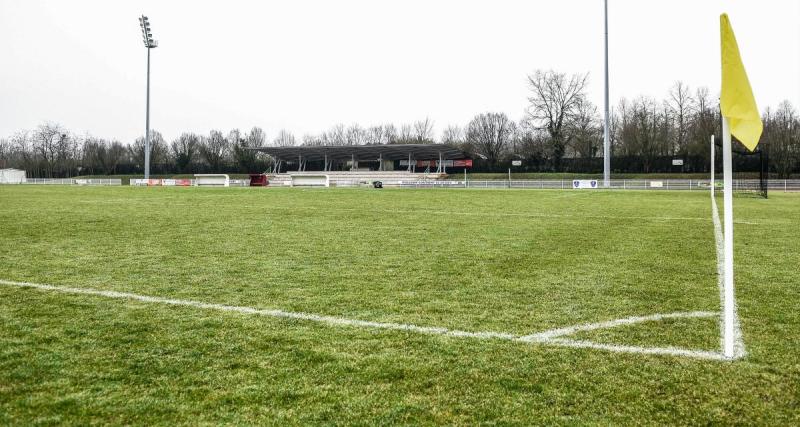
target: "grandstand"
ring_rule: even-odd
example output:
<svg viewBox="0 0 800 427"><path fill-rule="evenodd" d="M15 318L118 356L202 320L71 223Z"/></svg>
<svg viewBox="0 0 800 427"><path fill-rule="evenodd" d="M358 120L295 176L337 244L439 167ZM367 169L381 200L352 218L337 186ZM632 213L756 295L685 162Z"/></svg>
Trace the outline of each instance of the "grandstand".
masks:
<svg viewBox="0 0 800 427"><path fill-rule="evenodd" d="M448 169L462 171L472 167L472 157L467 153L457 148L442 144L388 144L384 145L342 146L257 147L252 149L266 154L273 159L273 168L269 172L272 185L290 185L301 182L305 185L348 186L364 184L380 181L388 185L399 185L405 182L412 182L441 179L447 175Z"/></svg>
<svg viewBox="0 0 800 427"><path fill-rule="evenodd" d="M472 156L460 149L443 144L384 144L378 145L328 146L257 147L251 149L268 155L274 159L273 174L291 170L302 171L381 171L404 170L415 173L418 168L422 168L429 173L434 166L437 173L446 173L446 167L467 168L472 167Z"/></svg>
<svg viewBox="0 0 800 427"><path fill-rule="evenodd" d="M286 173L270 174L269 182L271 186L329 186L337 187L369 185L376 181L380 181L383 185L394 186L401 186L406 184L439 180L447 176L443 173L419 173L400 171L323 171L316 172L310 171L301 172L291 171Z"/></svg>

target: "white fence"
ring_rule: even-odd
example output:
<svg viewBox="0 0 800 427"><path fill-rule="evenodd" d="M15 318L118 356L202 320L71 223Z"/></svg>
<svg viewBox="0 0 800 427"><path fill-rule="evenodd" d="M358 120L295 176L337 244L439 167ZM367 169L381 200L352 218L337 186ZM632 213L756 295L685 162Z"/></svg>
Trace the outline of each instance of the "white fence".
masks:
<svg viewBox="0 0 800 427"><path fill-rule="evenodd" d="M402 181L395 185L384 183L384 185L405 188L478 188L499 189L503 188L520 189L573 189L574 180L459 180L425 180L423 181ZM628 179L624 180L611 180L611 189L640 190L684 190L688 191L709 190L709 180L695 180L667 179L661 180ZM69 185L102 186L118 186L123 185L121 179L86 179L66 178L62 179L44 178L28 178L24 183L7 185ZM769 179L768 184L768 190L782 192L800 192L800 179ZM195 186L194 180L160 180L150 180L150 185L163 186L181 185L186 186ZM733 180L734 190L740 190L758 188L758 180ZM341 187L368 185L358 180L337 180L334 185ZM236 180L230 179L230 186L249 187L249 179ZM129 185L148 185L148 181L131 179ZM602 180L597 180L598 187L602 187ZM722 183L719 179L716 183L719 188ZM593 191L590 189L574 191Z"/></svg>
<svg viewBox="0 0 800 427"><path fill-rule="evenodd" d="M69 185L102 186L118 186L122 185L122 179L87 179L65 178L61 179L51 178L27 178L26 181L17 185Z"/></svg>
<svg viewBox="0 0 800 427"><path fill-rule="evenodd" d="M147 180L143 179L132 179L128 182L130 186L166 186L170 187L174 186L181 187L190 187L197 186L197 179L151 179ZM248 187L250 184L250 179L229 179L228 181L229 187Z"/></svg>
<svg viewBox="0 0 800 427"><path fill-rule="evenodd" d="M521 189L574 189L574 180L470 180L462 181L426 181L402 182L398 186L402 188L491 188L498 189L502 188ZM692 180L674 179L652 180L610 180L610 189L643 190L681 190L692 191L709 189L709 180ZM796 179L777 180L771 179L768 183L768 191L800 192L800 180ZM759 180L734 180L734 190L740 190L758 188ZM598 188L602 188L602 180L597 180ZM722 183L720 179L717 183L718 188Z"/></svg>

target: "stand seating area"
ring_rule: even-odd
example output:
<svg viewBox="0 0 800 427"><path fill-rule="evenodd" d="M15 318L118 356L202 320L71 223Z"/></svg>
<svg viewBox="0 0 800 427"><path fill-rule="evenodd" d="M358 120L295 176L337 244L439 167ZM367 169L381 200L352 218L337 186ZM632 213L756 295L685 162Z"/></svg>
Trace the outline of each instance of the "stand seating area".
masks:
<svg viewBox="0 0 800 427"><path fill-rule="evenodd" d="M293 177L314 176L327 175L329 179L329 185L338 187L370 185L375 181L380 181L386 186L395 186L403 183L423 181L433 181L441 179L447 176L446 174L428 173L411 173L403 171L318 171L314 172L291 172L279 174L273 174L269 175L270 186L291 186L293 181Z"/></svg>

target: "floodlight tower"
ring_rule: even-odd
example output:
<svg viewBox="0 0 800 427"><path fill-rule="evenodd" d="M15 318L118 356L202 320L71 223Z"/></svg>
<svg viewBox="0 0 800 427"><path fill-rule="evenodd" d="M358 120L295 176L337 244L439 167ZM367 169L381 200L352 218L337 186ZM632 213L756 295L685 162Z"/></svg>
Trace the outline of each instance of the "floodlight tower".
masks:
<svg viewBox="0 0 800 427"><path fill-rule="evenodd" d="M149 117L150 95L150 50L157 47L158 45L157 41L153 39L148 18L147 16L142 15L139 19L143 37L143 41L147 51L147 73L146 118L145 149L145 156L144 175L145 179L149 179L150 171L150 128Z"/></svg>
<svg viewBox="0 0 800 427"><path fill-rule="evenodd" d="M610 142L610 126L609 103L609 86L608 31L608 0L604 0L604 67L605 71L604 80L604 152L604 187L608 188L610 185L611 151Z"/></svg>

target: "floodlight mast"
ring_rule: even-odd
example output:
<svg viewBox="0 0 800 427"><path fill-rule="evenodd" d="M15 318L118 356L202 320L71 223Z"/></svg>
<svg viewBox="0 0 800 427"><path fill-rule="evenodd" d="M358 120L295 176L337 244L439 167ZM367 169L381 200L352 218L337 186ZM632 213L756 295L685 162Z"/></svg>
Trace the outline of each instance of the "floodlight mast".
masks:
<svg viewBox="0 0 800 427"><path fill-rule="evenodd" d="M604 184L607 189L610 185L610 166L611 162L610 135L609 94L609 75L608 32L608 0L604 0L604 21L605 25L604 38L604 60L605 76L604 99Z"/></svg>
<svg viewBox="0 0 800 427"><path fill-rule="evenodd" d="M145 139L144 178L149 180L150 170L150 124L149 117L150 95L150 50L158 45L156 41L152 38L152 34L150 28L150 24L147 16L142 15L139 19L143 37L143 42L147 50L147 78L146 101L146 128Z"/></svg>

